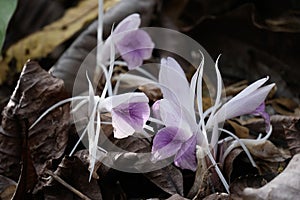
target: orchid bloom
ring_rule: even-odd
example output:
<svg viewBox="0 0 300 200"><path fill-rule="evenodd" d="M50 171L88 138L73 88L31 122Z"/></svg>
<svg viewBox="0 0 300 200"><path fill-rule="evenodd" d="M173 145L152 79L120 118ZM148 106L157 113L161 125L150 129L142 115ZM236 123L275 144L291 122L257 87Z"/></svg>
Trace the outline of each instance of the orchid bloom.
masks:
<svg viewBox="0 0 300 200"><path fill-rule="evenodd" d="M139 14L134 13L130 15L120 22L115 29L103 44L102 51L100 55L100 59L103 64L109 59L109 50L113 39L117 51L121 56L127 64L129 70L135 69L143 64L143 60L148 59L151 57L154 46L154 44L146 31L139 29L141 21Z"/></svg>
<svg viewBox="0 0 300 200"><path fill-rule="evenodd" d="M261 107L267 95L274 85L272 84L261 87L269 78L264 78L257 81L246 88L237 95L222 105L221 102L221 76L216 63L215 68L217 79L217 92L215 104L205 112L203 112L202 103L202 80L204 59L193 76L189 85L184 72L178 63L172 58L168 57L167 59L162 59L159 77L159 82L163 94L163 98L155 103L152 108L155 116L161 119L165 127L159 130L155 136L153 142L152 152L154 161L164 159L173 156L175 165L183 169L189 169L195 171L197 167L196 154L196 146L206 148L209 157L211 161L216 167L217 172L222 180L226 189L228 189L228 185L225 180L217 166L215 161L208 148L209 143L213 145L217 143L212 143L219 131L217 124L231 118L247 114L259 113L267 119L267 115ZM200 119L197 119L194 104L196 98L197 100L198 110ZM212 140L208 141L207 132L213 130ZM208 121L205 123L204 118L209 115Z"/></svg>

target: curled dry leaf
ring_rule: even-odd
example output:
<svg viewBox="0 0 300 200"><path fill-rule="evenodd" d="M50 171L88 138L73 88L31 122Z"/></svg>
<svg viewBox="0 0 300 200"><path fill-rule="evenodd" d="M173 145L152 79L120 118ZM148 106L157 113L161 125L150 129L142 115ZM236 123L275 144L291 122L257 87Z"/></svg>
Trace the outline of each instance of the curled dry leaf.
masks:
<svg viewBox="0 0 300 200"><path fill-rule="evenodd" d="M74 156L75 157L65 157L59 165L58 169L53 173L76 190L88 197L88 198L93 199L101 200L102 198L101 191L96 179L92 179L89 183L89 172L87 167L79 158ZM45 199L48 200L64 199L65 200L74 200L79 199L77 194L73 192L60 183L58 183L55 179L51 178L49 182L44 185L43 191L45 195Z"/></svg>
<svg viewBox="0 0 300 200"><path fill-rule="evenodd" d="M300 154L296 154L291 160L287 167L286 167L284 171L275 178L272 181L260 188L248 188L244 189L243 194L243 199L248 200L246 199L256 200L273 199L280 200L293 199L297 199L299 198L300 190Z"/></svg>
<svg viewBox="0 0 300 200"><path fill-rule="evenodd" d="M53 77L45 71L35 62L28 61L25 65L21 74L19 81L11 98L3 113L2 126L2 130L0 130L0 173L17 181L20 173L20 164L21 158L22 140L25 136L25 131L29 128L22 125L27 121L30 126L47 108L66 97L63 81ZM39 122L40 123L28 132L28 147L37 174L40 174L45 162L49 159L59 158L63 153L68 140L69 114L69 104L56 109L50 113Z"/></svg>

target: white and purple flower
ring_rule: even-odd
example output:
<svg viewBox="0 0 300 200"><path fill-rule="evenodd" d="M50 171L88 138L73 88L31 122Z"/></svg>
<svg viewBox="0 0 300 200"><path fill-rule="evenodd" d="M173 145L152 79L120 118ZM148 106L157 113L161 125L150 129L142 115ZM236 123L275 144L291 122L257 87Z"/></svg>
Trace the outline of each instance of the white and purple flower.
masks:
<svg viewBox="0 0 300 200"><path fill-rule="evenodd" d="M174 59L170 57L166 59L162 59L159 77L159 82L164 98L155 103L152 108L154 112L163 123L165 127L159 130L155 136L153 142L152 152L154 161L163 159L174 156L174 164L183 169L189 169L195 171L197 167L196 156L196 146L198 145L207 149L210 155L208 148L210 144L214 146L213 140L218 136L218 124L228 119L246 114L254 114L258 113L264 117L269 124L268 115L264 112L263 103L267 95L274 85L272 84L261 87L269 78L261 79L250 85L237 95L224 104L221 104L221 76L216 63L215 69L218 81L218 89L214 106L204 113L202 106L202 92L203 60L192 78L190 85L187 80L184 72L178 63ZM197 99L199 117L197 119L196 110L193 104ZM209 142L207 135L208 131L212 132L212 137ZM203 120L208 117L207 123Z"/></svg>
<svg viewBox="0 0 300 200"><path fill-rule="evenodd" d="M143 64L143 60L148 59L151 57L154 46L154 44L150 37L148 33L143 30L139 29L141 21L139 14L132 14L127 17L119 23L115 29L107 39L104 43L102 49L100 59L103 64L109 59L109 50L113 40L113 42L117 51L121 56L127 64L129 70L135 69Z"/></svg>

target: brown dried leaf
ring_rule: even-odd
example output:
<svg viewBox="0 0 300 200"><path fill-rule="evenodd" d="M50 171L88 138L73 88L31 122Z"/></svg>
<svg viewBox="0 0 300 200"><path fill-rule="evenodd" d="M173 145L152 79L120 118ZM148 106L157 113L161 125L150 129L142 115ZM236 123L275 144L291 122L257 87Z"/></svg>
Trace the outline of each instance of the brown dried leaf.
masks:
<svg viewBox="0 0 300 200"><path fill-rule="evenodd" d="M22 138L24 138L26 129L25 122L28 120L29 125L33 123L47 108L66 97L64 89L63 81L53 77L45 71L35 62L29 62L26 63L21 74L18 84L10 100L3 113L2 126L0 137L0 154L0 173L9 177L17 181L20 173L20 167L22 142ZM28 140L28 146L37 174L39 174L46 160L54 158L59 158L63 153L67 143L68 138L69 116L69 105L65 105L54 110L45 117L39 124L29 131Z"/></svg>
<svg viewBox="0 0 300 200"><path fill-rule="evenodd" d="M285 134L286 138L290 151L292 155L295 155L300 153L300 120L295 120L291 125L287 126L284 127L285 130Z"/></svg>
<svg viewBox="0 0 300 200"><path fill-rule="evenodd" d="M153 183L164 191L168 193L169 194L177 194L183 195L183 179L181 171L172 165L167 166L161 169L146 173L143 175L145 176Z"/></svg>
<svg viewBox="0 0 300 200"><path fill-rule="evenodd" d="M227 120L227 122L231 125L235 132L234 132L236 136L238 136L240 138L249 138L249 130L248 128L237 123L236 122L231 120Z"/></svg>
<svg viewBox="0 0 300 200"><path fill-rule="evenodd" d="M278 98L273 100L272 101L272 106L277 113L284 115L292 116L295 115L295 111L298 106L299 106L296 102L291 99L285 98Z"/></svg>
<svg viewBox="0 0 300 200"><path fill-rule="evenodd" d="M292 159L284 171L275 178L270 182L264 186L260 188L257 189L253 188L248 188L244 189L243 194L243 199L248 200L246 199L256 200L273 199L280 200L293 199L297 199L299 198L300 190L300 154L296 154Z"/></svg>
<svg viewBox="0 0 300 200"><path fill-rule="evenodd" d="M290 153L283 149L278 148L271 142L267 140L264 142L259 142L255 143L245 144L252 155L256 157L265 161L274 162L282 162L289 158L290 158Z"/></svg>

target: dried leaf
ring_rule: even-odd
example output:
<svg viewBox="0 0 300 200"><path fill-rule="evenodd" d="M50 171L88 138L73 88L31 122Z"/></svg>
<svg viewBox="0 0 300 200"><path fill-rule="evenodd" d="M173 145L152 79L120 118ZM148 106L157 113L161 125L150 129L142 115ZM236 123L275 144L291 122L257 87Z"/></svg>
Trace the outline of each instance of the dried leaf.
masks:
<svg viewBox="0 0 300 200"><path fill-rule="evenodd" d="M287 98L278 98L271 101L272 102L272 106L277 113L284 115L293 116L295 112L295 109L299 106L296 102L291 99Z"/></svg>
<svg viewBox="0 0 300 200"><path fill-rule="evenodd" d="M0 60L0 85L6 80L7 73L9 69L9 64L13 59L15 62L15 67L17 72L21 71L23 63L25 63L27 59L33 59L47 56L51 52L59 45L61 44L83 28L87 23L89 23L97 17L98 11L98 2L94 0L84 0L79 3L76 7L70 9L65 13L63 17L56 21L46 26L40 31L34 33L14 44L6 51L4 59ZM106 9L111 6L118 2L118 0L108 0L104 2L104 6Z"/></svg>
<svg viewBox="0 0 300 200"><path fill-rule="evenodd" d="M170 165L161 169L146 173L143 175L145 176L152 182L161 189L169 194L177 194L183 195L183 178L181 173L179 169L178 169L172 165Z"/></svg>
<svg viewBox="0 0 300 200"><path fill-rule="evenodd" d="M64 89L63 81L53 77L45 71L35 62L26 62L15 90L10 100L3 113L2 126L0 137L0 154L0 173L17 181L20 173L20 167L22 143L22 138L24 138L26 129L23 124L28 120L29 125L33 123L47 108L66 97ZM54 110L45 117L39 124L29 131L28 140L28 147L37 173L39 175L45 163L48 159L60 158L63 153L68 140L69 114L69 105L65 105Z"/></svg>
<svg viewBox="0 0 300 200"><path fill-rule="evenodd" d="M17 184L16 182L4 176L0 175L0 199L3 200L11 200L11 199L15 192Z"/></svg>
<svg viewBox="0 0 300 200"><path fill-rule="evenodd" d="M96 63L95 57L90 57L86 69L81 69L83 73L79 72L78 71L84 60L90 53L94 54L96 53L91 51L96 47L97 41L97 22L94 22L76 39L70 47L61 57L55 65L50 70L53 74L55 76L64 80L66 88L69 93L72 93L75 79L78 73L77 81L81 84L75 85L76 89L76 94L79 94L87 89L87 85L83 85L86 81L86 71L90 71L93 70ZM112 26L114 23L116 24L129 15L133 13L140 13L142 22L142 26L147 26L150 22L156 4L156 0L141 1L139 0L122 0L122 1L110 9L104 14L103 25L104 33L104 37L106 37L110 34ZM98 3L95 1L96 5ZM78 12L81 13L82 11Z"/></svg>
<svg viewBox="0 0 300 200"><path fill-rule="evenodd" d="M295 155L300 153L300 120L295 120L291 125L287 126L284 127L285 131L286 138L290 151L292 155Z"/></svg>
<svg viewBox="0 0 300 200"><path fill-rule="evenodd" d="M34 168L30 152L29 145L28 137L29 133L28 129L29 129L28 121L24 119L24 123L22 127L24 129L20 131L24 134L22 138L22 152L21 161L22 165L21 169L21 173L18 181L16 190L13 196L12 200L16 200L24 198L29 198L28 193L27 195L28 192L33 190L34 187L37 182L38 177L37 176L35 168Z"/></svg>
<svg viewBox="0 0 300 200"><path fill-rule="evenodd" d="M286 150L278 148L271 142L267 140L265 142L261 142L246 144L247 147L251 154L256 157L265 161L274 162L282 162L289 158L290 158L290 154Z"/></svg>
<svg viewBox="0 0 300 200"><path fill-rule="evenodd" d="M58 176L62 179L67 183L83 194L91 199L97 199L101 200L102 198L101 191L96 179L92 179L89 183L89 172L87 166L81 162L79 158L75 157L65 157L59 165L58 169L53 173ZM77 195L68 189L64 186L52 179L44 186L43 191L45 195L45 199L48 200L60 199L69 200L75 200L80 199Z"/></svg>
<svg viewBox="0 0 300 200"><path fill-rule="evenodd" d="M284 171L275 178L270 182L264 186L260 188L257 189L253 188L246 188L243 193L243 199L247 200L248 199L254 200L275 199L279 200L292 199L299 199L300 189L300 154L296 154L292 159Z"/></svg>
<svg viewBox="0 0 300 200"><path fill-rule="evenodd" d="M240 170L236 169L235 166L236 163L233 162L237 161L238 162L240 166L245 164L240 160L237 158L243 153L243 149L241 148L237 148L233 150L229 154L224 161L223 168L225 175L228 179L230 182L234 180L238 177L242 175L241 173L240 175ZM243 175L245 175L250 172L244 168L243 168L242 172L246 174ZM250 166L252 165L248 164L249 167L252 167ZM231 173L235 172L234 173L234 174Z"/></svg>
<svg viewBox="0 0 300 200"><path fill-rule="evenodd" d="M227 120L227 122L231 125L234 130L235 135L239 137L240 138L249 138L249 129L246 127L239 124L234 121L230 120Z"/></svg>

